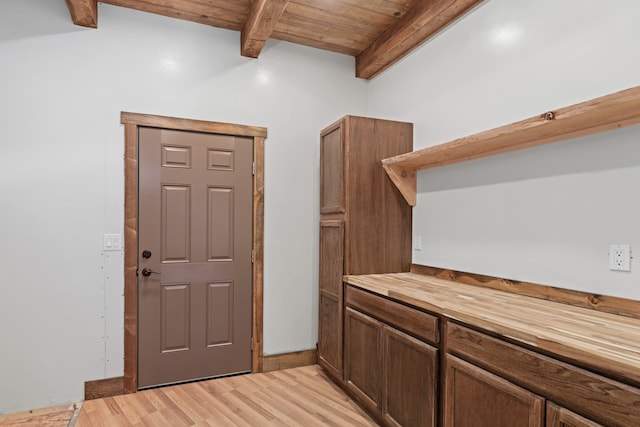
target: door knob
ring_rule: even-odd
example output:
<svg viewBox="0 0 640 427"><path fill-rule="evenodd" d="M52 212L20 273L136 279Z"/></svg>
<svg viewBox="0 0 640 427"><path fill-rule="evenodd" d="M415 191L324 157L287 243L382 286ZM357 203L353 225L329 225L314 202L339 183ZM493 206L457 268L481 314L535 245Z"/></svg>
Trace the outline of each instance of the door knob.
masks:
<svg viewBox="0 0 640 427"><path fill-rule="evenodd" d="M144 250L142 253L142 257L146 259L149 259L151 257L152 253L148 250Z"/></svg>
<svg viewBox="0 0 640 427"><path fill-rule="evenodd" d="M142 269L142 272L141 272L144 277L148 277L152 274L159 274L161 273L151 270L153 269L147 268L146 267Z"/></svg>

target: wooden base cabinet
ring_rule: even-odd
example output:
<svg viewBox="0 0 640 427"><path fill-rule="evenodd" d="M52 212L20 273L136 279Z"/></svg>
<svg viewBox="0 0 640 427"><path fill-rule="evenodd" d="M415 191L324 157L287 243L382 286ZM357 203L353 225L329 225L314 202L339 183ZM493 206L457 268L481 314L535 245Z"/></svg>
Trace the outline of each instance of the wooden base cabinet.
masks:
<svg viewBox="0 0 640 427"><path fill-rule="evenodd" d="M445 331L446 369L444 406L445 426L513 426L594 427L599 422L606 426L619 427L640 426L640 389L508 342L502 339L450 321L445 321Z"/></svg>
<svg viewBox="0 0 640 427"><path fill-rule="evenodd" d="M344 312L342 278L346 274L386 273L408 271L411 263L411 210L382 168L380 161L384 158L413 151L413 127L410 123L351 116L346 116L323 130L320 139L320 244L319 267L319 318L318 351L319 364L338 382L343 381L343 316Z"/></svg>
<svg viewBox="0 0 640 427"><path fill-rule="evenodd" d="M637 319L619 318L577 310L573 319L562 317L571 310L561 307L549 307L549 317L565 328L563 338L542 343L535 333L541 322L531 316L531 325L522 317L516 317L507 332L490 329L492 320L502 315L514 316L516 309L499 296L480 288L476 298L468 291L429 277L422 286L416 274L378 274L344 277L345 324L344 329L344 384L349 394L385 426L432 426L439 422L443 427L640 427L640 381L630 364L620 368L620 360L636 361L636 331L630 330L610 340L606 335L625 326L638 327ZM563 341L586 337L584 344L598 342L610 356L609 360L576 358L585 353L572 352L571 342ZM521 309L535 301L519 301ZM553 343L558 351L553 351L547 346ZM607 328L597 328L607 321ZM626 352L616 352L623 345ZM444 293L441 286L453 291Z"/></svg>
<svg viewBox="0 0 640 427"><path fill-rule="evenodd" d="M348 392L371 414L377 417L386 426L436 426L437 401L438 353L436 348L396 328L393 322L404 320L406 315L410 315L412 319L425 320L406 326L410 328L422 328L436 340L437 320L430 315L366 293L347 288L345 319L345 381ZM395 308L399 308L401 316L397 317L393 316Z"/></svg>

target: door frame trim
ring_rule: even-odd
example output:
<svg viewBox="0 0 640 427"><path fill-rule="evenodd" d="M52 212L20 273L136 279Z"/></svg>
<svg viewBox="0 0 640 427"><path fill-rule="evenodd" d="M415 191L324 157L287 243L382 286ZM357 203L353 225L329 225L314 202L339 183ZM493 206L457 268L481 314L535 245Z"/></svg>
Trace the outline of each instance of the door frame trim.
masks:
<svg viewBox="0 0 640 427"><path fill-rule="evenodd" d="M174 130L195 131L236 136L253 137L254 163L253 200L253 240L254 260L252 277L253 281L252 334L252 373L263 372L263 279L264 257L264 146L267 135L267 128L250 126L127 112L121 112L121 122L124 126L125 136L125 175L124 264L124 393L135 393L137 389L137 316L138 312L137 289L137 241L138 205L137 194L138 128L142 126Z"/></svg>

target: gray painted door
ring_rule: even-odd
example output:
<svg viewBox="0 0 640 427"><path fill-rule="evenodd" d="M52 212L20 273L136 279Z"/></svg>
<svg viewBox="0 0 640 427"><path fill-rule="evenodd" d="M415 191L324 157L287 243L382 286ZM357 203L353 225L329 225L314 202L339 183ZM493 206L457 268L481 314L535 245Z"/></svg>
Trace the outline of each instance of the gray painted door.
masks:
<svg viewBox="0 0 640 427"><path fill-rule="evenodd" d="M252 182L253 140L249 138L151 128L139 128L138 219L138 388L251 371L252 264Z"/></svg>

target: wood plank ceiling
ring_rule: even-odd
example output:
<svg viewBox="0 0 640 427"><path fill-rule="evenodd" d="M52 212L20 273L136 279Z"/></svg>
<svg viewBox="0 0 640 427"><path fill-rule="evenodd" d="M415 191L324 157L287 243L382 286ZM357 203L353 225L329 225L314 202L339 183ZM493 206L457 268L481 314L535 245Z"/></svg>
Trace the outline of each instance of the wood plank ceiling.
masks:
<svg viewBox="0 0 640 427"><path fill-rule="evenodd" d="M102 0L103 3L129 8L241 32L241 55L257 58L268 38L287 41L356 57L356 77L371 79L443 29L484 0ZM98 22L97 0L65 0L75 25L97 28Z"/></svg>

